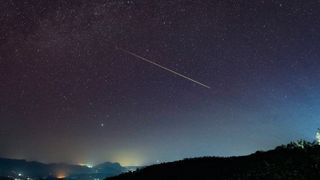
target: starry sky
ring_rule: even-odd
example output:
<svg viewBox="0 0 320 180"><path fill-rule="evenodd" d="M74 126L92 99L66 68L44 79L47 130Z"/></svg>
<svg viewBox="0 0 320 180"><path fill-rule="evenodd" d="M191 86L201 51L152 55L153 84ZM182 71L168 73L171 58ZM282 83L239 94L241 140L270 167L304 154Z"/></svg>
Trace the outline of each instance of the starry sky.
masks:
<svg viewBox="0 0 320 180"><path fill-rule="evenodd" d="M197 1L185 0L163 1L136 0L54 0L7 0L0 3L0 156L48 162L91 163L95 164L105 161L119 162L123 165L141 165L199 156L224 156L249 154L258 150L265 150L299 139L313 140L316 130L320 125L320 0L238 0L201 0ZM116 47L120 47L212 87L208 89L121 51Z"/></svg>

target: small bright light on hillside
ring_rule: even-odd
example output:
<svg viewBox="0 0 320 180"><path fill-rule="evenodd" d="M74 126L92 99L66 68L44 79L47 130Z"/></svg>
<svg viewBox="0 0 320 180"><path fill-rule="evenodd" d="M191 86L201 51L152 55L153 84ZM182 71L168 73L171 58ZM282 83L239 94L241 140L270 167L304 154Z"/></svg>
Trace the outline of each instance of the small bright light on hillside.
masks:
<svg viewBox="0 0 320 180"><path fill-rule="evenodd" d="M318 144L320 145L320 130L319 128L316 134L316 139Z"/></svg>

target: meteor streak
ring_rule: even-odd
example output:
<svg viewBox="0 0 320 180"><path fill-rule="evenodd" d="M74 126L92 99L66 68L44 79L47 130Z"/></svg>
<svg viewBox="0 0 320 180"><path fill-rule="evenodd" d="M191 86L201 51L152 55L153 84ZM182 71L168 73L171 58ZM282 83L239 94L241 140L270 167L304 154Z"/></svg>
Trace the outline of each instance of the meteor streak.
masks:
<svg viewBox="0 0 320 180"><path fill-rule="evenodd" d="M210 87L202 83L191 78L177 72L163 66L148 59L138 55L134 53L124 49L118 47L116 48L127 54L129 54L137 58L139 58L139 59L149 63L160 68L170 72L181 77L190 81L206 88L210 89Z"/></svg>

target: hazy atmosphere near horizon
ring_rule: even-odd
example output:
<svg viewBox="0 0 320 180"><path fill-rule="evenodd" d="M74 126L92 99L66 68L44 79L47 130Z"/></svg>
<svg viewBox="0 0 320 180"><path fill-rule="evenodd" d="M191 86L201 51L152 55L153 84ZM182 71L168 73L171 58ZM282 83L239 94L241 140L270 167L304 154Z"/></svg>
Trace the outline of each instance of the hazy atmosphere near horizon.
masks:
<svg viewBox="0 0 320 180"><path fill-rule="evenodd" d="M95 164L107 161L118 162L122 165L144 165L190 157L244 155L260 150L264 150L299 139L313 140L316 130L320 125L320 0L239 0L206 0L145 1L139 0L53 0L2 0L0 4L0 157L15 158L48 162L86 163Z"/></svg>

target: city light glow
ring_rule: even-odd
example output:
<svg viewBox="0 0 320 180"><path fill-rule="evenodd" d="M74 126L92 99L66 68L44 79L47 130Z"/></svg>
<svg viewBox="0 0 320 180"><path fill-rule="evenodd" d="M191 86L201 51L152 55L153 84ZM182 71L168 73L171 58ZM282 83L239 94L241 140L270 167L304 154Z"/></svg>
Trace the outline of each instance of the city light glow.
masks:
<svg viewBox="0 0 320 180"><path fill-rule="evenodd" d="M79 163L80 166L85 166L89 168L93 168L93 165L91 164L83 163Z"/></svg>

